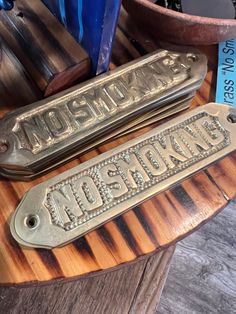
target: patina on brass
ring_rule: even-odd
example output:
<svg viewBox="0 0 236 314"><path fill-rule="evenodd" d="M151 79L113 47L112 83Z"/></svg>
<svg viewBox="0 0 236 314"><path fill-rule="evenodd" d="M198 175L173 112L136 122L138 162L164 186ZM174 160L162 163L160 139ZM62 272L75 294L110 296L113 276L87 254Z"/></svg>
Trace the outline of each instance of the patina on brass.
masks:
<svg viewBox="0 0 236 314"><path fill-rule="evenodd" d="M226 105L209 104L197 108L174 119L156 128L151 131L112 150L98 156L80 165L33 188L26 194L11 220L11 231L14 238L24 246L50 248L66 244L94 229L158 193L168 188L218 160L236 149L236 110Z"/></svg>
<svg viewBox="0 0 236 314"><path fill-rule="evenodd" d="M22 179L31 178L63 162L79 152L95 145L104 139L115 130L130 128L129 123L139 117L145 118L145 114L153 110L157 110L173 101L186 97L200 86L206 72L206 57L197 51L179 52L160 50L121 67L113 71L100 76L77 86L67 91L39 102L30 105L10 113L3 118L0 123L1 134L0 139L0 173L8 177Z"/></svg>

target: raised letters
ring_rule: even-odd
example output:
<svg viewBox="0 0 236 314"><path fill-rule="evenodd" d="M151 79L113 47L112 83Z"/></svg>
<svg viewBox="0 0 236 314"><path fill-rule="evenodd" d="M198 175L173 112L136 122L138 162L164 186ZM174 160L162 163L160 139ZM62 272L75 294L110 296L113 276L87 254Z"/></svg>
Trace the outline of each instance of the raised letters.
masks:
<svg viewBox="0 0 236 314"><path fill-rule="evenodd" d="M166 164L159 153L158 152L152 145L144 145L140 150L141 157L144 163L146 164L147 168L151 171L152 175L157 176L162 174L167 170L167 166Z"/></svg>
<svg viewBox="0 0 236 314"><path fill-rule="evenodd" d="M111 76L111 78L103 80L98 84L91 85L67 101L59 98L58 104L51 106L50 103L42 109L36 111L32 110L21 115L17 118L16 125L12 128L16 137L19 149L25 149L30 151L34 154L38 154L55 144L63 141L76 134L81 135L86 132L88 127L97 127L102 121L107 120L115 115L120 118L124 118L136 110L138 111L144 100L151 100L165 90L185 81L189 76L189 68L181 62L178 54L170 54L166 51L157 54L157 58L145 64L130 68L128 71L123 71L118 75Z"/></svg>
<svg viewBox="0 0 236 314"><path fill-rule="evenodd" d="M127 200L138 195L144 191L167 179L189 167L221 150L231 142L227 132L220 124L218 119L205 113L199 113L181 123L154 135L116 154L112 153L110 157L94 164L85 171L82 171L71 177L50 188L47 194L45 205L51 216L52 223L62 228L67 231L72 230L78 226L100 215Z"/></svg>
<svg viewBox="0 0 236 314"><path fill-rule="evenodd" d="M128 192L128 189L124 181L119 173L118 169L117 168L114 164L110 164L103 166L100 170L101 176L107 186L107 187L111 192L110 196L111 194L112 199L118 198L122 195Z"/></svg>
<svg viewBox="0 0 236 314"><path fill-rule="evenodd" d="M136 188L141 185L150 180L150 179L138 160L136 155L133 153L131 153L126 155L122 158L118 159L116 163L124 174L127 179L128 183L132 188Z"/></svg>

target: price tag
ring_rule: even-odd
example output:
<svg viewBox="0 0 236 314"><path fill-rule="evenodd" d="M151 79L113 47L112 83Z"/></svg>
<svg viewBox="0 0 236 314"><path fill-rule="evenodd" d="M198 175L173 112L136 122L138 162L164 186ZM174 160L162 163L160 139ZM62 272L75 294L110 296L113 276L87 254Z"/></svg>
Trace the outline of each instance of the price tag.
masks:
<svg viewBox="0 0 236 314"><path fill-rule="evenodd" d="M218 59L218 70L217 79L216 98L216 102L231 105L236 107L236 39L231 39L233 40L228 40L219 44Z"/></svg>

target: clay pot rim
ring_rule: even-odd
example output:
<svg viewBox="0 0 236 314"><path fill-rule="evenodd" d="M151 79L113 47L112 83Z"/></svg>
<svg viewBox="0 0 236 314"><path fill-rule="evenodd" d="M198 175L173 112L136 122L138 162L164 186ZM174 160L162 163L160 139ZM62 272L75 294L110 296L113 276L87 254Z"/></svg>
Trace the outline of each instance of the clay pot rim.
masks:
<svg viewBox="0 0 236 314"><path fill-rule="evenodd" d="M169 17L184 21L184 22L188 21L194 24L213 25L220 26L224 25L225 26L229 26L236 25L236 20L234 19L223 19L204 17L198 16L182 13L177 12L160 6L151 2L152 1L146 0L132 0L154 11Z"/></svg>

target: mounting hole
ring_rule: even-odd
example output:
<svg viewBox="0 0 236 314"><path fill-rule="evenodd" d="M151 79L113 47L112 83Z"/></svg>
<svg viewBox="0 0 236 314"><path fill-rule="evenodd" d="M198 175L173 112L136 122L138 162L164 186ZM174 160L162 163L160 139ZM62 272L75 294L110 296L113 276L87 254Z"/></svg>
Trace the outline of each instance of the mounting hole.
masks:
<svg viewBox="0 0 236 314"><path fill-rule="evenodd" d="M20 12L15 15L18 17L23 18L24 16L23 12Z"/></svg>
<svg viewBox="0 0 236 314"><path fill-rule="evenodd" d="M198 60L198 56L192 53L188 53L190 54L187 54L187 57L188 61L193 62L199 61Z"/></svg>
<svg viewBox="0 0 236 314"><path fill-rule="evenodd" d="M8 145L5 141L1 141L0 139L0 153L3 153L7 151L8 149Z"/></svg>
<svg viewBox="0 0 236 314"><path fill-rule="evenodd" d="M227 117L227 120L231 123L236 123L236 115L231 113L231 115L230 113Z"/></svg>
<svg viewBox="0 0 236 314"><path fill-rule="evenodd" d="M30 216L26 217L26 226L30 229L35 229L39 224L39 217L36 215L28 215Z"/></svg>

